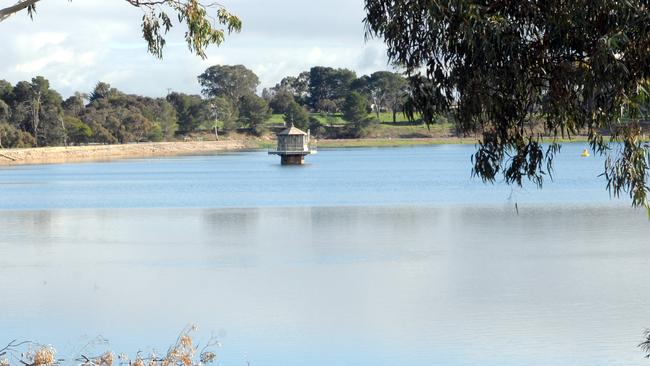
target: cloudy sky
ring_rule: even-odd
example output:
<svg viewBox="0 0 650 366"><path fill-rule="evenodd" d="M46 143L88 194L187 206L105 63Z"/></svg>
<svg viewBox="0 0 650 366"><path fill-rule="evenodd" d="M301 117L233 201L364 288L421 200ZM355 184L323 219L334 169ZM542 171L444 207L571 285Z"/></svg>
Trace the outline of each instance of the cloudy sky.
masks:
<svg viewBox="0 0 650 366"><path fill-rule="evenodd" d="M195 77L209 66L216 64L243 64L252 69L260 78L262 87L274 86L283 76L295 75L316 65L351 68L361 75L388 68L384 45L378 40L365 41L362 20L364 16L363 0L222 0L228 9L241 17L243 21L242 33L229 36L221 47L210 47L206 61L190 54L183 40L181 28L168 36L164 59L160 60L147 53L140 31L141 11L120 0L41 0L33 21L24 13L20 13L0 23L0 78L14 83L40 74L49 79L52 86L66 96L76 91L89 92L98 81L104 81L126 92L154 96L164 96L168 89L197 94L200 90ZM0 7L15 3L10 0L0 0Z"/></svg>

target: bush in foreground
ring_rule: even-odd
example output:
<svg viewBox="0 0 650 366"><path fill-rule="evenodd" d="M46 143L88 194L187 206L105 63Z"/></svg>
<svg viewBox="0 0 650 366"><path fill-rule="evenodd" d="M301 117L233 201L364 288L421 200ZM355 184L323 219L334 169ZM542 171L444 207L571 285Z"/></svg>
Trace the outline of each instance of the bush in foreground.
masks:
<svg viewBox="0 0 650 366"><path fill-rule="evenodd" d="M136 366L204 366L216 361L216 355L211 349L220 346L216 339L210 339L199 351L190 334L197 330L197 326L187 326L179 335L176 341L167 351L164 355L159 355L152 351L148 356L143 356L139 351L134 358L130 358L122 352L116 356L112 351L108 350L98 355L79 354L68 359L56 357L56 349L50 345L44 345L29 341L19 342L13 341L3 348L0 348L0 366L54 366L64 364L77 364L81 366L113 366L114 364Z"/></svg>

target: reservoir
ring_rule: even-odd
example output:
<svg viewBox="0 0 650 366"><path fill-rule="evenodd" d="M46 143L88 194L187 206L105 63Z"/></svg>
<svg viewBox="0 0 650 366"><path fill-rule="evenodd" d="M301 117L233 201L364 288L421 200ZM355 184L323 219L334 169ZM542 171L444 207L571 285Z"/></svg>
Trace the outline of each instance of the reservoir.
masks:
<svg viewBox="0 0 650 366"><path fill-rule="evenodd" d="M637 346L650 322L650 224L646 211L629 208L629 200L609 198L602 176L604 158L580 156L585 144L565 144L543 189L485 184L471 176L471 144L389 148L323 149L303 166L282 166L264 151L73 164L0 167L0 347L16 338L54 345L61 357L109 349L134 355L139 350L165 352L186 324L198 324L197 341L216 336L222 345L217 352L220 365L476 365L647 365Z"/></svg>

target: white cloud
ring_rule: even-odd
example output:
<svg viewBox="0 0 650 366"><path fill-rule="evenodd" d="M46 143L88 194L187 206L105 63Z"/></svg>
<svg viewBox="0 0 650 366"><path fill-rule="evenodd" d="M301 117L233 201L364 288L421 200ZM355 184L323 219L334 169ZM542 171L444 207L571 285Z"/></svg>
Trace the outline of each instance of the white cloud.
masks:
<svg viewBox="0 0 650 366"><path fill-rule="evenodd" d="M87 51L80 54L77 60L78 64L82 66L91 66L95 64L97 55L96 52L91 51Z"/></svg>
<svg viewBox="0 0 650 366"><path fill-rule="evenodd" d="M73 59L73 53L69 51L64 50L60 50L43 57L42 57L29 61L25 63L16 65L15 70L19 72L36 74L41 72L49 65L56 63L62 63L70 65L70 63Z"/></svg>
<svg viewBox="0 0 650 366"><path fill-rule="evenodd" d="M26 14L19 14L0 23L0 78L15 82L30 79L36 75L43 75L65 96L78 91L89 92L99 80L106 81L126 92L157 96L165 95L169 89L198 94L200 90L196 77L208 67L215 64L244 64L259 75L261 82L260 88L273 86L285 76L295 75L316 65L351 68L360 75L386 68L385 47L379 42L364 43L362 20L364 16L363 0L335 0L325 1L279 0L275 1L237 0L224 1L230 10L237 13L243 20L243 32L229 36L221 47L210 47L206 61L190 54L183 40L183 30L175 28L168 36L164 58L159 60L147 53L140 29L141 11L121 1L87 0L70 2L66 0L49 0L40 4L33 22Z"/></svg>
<svg viewBox="0 0 650 366"><path fill-rule="evenodd" d="M319 62L320 61L322 56L322 52L320 48L316 47L314 47L309 53L307 57L307 60L311 63L315 64Z"/></svg>
<svg viewBox="0 0 650 366"><path fill-rule="evenodd" d="M59 45L64 42L67 37L66 33L56 32L40 32L33 35L22 35L17 37L16 41L21 45L26 48L35 50L39 50L46 46L53 45Z"/></svg>

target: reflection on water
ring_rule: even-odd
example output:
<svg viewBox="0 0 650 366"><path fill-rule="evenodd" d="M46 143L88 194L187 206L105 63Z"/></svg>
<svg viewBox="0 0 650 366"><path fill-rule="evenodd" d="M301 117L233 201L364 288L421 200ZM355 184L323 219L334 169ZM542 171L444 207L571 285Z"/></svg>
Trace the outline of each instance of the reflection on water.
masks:
<svg viewBox="0 0 650 366"><path fill-rule="evenodd" d="M650 245L650 228L644 213L621 207L522 207L518 216L510 207L492 206L478 207L308 207L237 209L136 209L0 211L0 340L33 339L54 343L63 354L99 334L111 340L114 349L134 352L139 347L165 348L185 324L196 321L206 332L215 331L224 343L220 362L224 365L243 365L247 359L253 365L411 364L428 365L538 365L561 364L586 365L645 364L636 347L644 327L650 326Z"/></svg>

